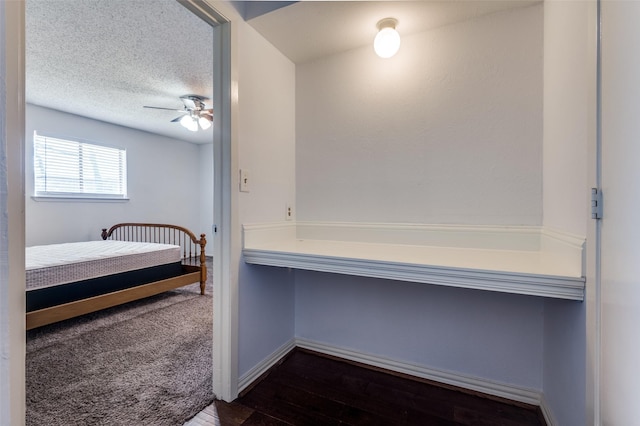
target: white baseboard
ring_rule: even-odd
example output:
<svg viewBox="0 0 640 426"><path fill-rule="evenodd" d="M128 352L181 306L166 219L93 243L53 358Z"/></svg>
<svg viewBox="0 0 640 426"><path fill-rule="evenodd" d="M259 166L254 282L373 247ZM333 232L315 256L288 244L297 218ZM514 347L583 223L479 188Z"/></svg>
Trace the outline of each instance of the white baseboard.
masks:
<svg viewBox="0 0 640 426"><path fill-rule="evenodd" d="M246 373L239 378L238 389L239 394L245 389L277 363L288 353L295 348L296 344L295 339L291 339Z"/></svg>
<svg viewBox="0 0 640 426"><path fill-rule="evenodd" d="M541 396L540 406L545 422L547 426L554 426L557 424L554 419L553 415L544 397L544 393Z"/></svg>
<svg viewBox="0 0 640 426"><path fill-rule="evenodd" d="M476 391L503 398L528 404L539 406L541 402L541 391L492 381L481 378L469 376L458 373L442 371L387 358L333 346L319 342L298 338L294 341L298 347L357 362L441 383Z"/></svg>
<svg viewBox="0 0 640 426"><path fill-rule="evenodd" d="M240 393L277 363L292 350L297 347L380 368L474 391L523 403L540 406L546 422L548 426L554 426L553 416L544 401L542 393L538 390L501 383L481 378L458 373L439 370L348 349L338 347L315 341L300 338L296 338L287 342L241 377L239 379L238 389Z"/></svg>

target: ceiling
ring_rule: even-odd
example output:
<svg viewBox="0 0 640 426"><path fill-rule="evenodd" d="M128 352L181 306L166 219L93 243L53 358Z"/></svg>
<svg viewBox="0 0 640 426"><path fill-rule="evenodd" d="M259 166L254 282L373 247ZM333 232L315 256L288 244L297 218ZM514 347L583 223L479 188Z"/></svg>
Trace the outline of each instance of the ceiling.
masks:
<svg viewBox="0 0 640 426"><path fill-rule="evenodd" d="M191 132L171 120L178 116L177 112L142 108L144 105L180 109L184 108L179 96L191 94L213 97L213 28L174 0L26 0L26 98L29 103L195 143L212 143L212 130ZM398 18L398 32L404 36L505 9L530 5L537 1L517 0L446 0L442 1L343 1L261 2L234 2L249 24L294 62L299 63L371 44L376 32L376 21L386 17Z"/></svg>
<svg viewBox="0 0 640 426"><path fill-rule="evenodd" d="M296 63L302 63L325 56L372 44L377 31L376 23L383 18L392 17L398 20L397 30L402 37L503 10L532 5L540 1L516 0L439 0L435 1L302 1L247 20L249 24L259 32L291 60Z"/></svg>

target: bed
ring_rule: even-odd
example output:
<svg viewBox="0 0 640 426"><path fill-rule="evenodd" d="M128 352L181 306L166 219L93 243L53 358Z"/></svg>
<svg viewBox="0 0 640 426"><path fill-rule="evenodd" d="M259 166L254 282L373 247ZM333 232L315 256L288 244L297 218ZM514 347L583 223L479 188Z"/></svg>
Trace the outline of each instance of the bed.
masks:
<svg viewBox="0 0 640 426"><path fill-rule="evenodd" d="M28 330L161 293L187 285L200 282L200 294L205 295L207 272L205 250L206 242L205 233L198 238L188 229L177 225L140 223L120 223L102 231L102 240L28 247L26 251L26 326Z"/></svg>

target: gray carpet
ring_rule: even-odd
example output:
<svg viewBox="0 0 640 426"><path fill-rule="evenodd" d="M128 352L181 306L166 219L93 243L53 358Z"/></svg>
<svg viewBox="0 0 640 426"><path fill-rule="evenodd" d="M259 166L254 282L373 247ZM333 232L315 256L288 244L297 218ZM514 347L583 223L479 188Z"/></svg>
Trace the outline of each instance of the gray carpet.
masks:
<svg viewBox="0 0 640 426"><path fill-rule="evenodd" d="M111 425L181 425L212 402L212 310L211 281L206 296L199 296L197 284L140 301L33 330L27 333L26 380L26 424L32 426Z"/></svg>

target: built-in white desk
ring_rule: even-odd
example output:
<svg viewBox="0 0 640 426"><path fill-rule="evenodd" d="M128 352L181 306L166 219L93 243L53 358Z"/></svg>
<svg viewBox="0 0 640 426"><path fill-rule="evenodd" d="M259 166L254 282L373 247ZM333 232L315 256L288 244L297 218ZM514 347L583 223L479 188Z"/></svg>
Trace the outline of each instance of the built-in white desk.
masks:
<svg viewBox="0 0 640 426"><path fill-rule="evenodd" d="M583 269L584 238L539 227L460 226L396 224L286 222L266 224L244 224L243 256L246 263L379 278L403 281L583 301L585 284Z"/></svg>

